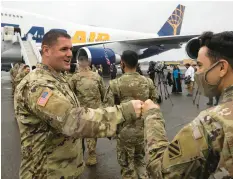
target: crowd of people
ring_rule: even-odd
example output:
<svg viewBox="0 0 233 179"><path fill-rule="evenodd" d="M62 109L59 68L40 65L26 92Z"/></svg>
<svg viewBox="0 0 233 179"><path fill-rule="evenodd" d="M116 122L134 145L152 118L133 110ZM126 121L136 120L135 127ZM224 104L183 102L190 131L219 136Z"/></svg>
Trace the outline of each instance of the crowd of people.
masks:
<svg viewBox="0 0 233 179"><path fill-rule="evenodd" d="M221 174L225 178L233 178L233 87L233 32L229 31L216 34L209 32L204 33L197 39L200 47L196 50L197 62L197 68L192 67L192 64L186 64L185 81L188 88L188 96L192 96L193 92L194 80L203 95L211 99L216 96L221 96L220 104L209 109L203 111L189 124L180 130L172 141L168 141L163 114L158 103L158 92L155 86L155 75L156 71L152 63L147 71L149 78L143 76L138 63L138 56L135 52L127 50L122 53L120 65L123 73L121 77L115 79L117 70L115 64L110 65L111 79L107 88L102 79L103 70L100 66L91 65L86 56L81 56L77 59L78 67L71 67L70 63L72 56L72 45L71 38L66 32L51 30L44 35L42 43L42 63L38 64L35 69L30 72L28 66L17 64L11 71L13 85L15 114L18 124L21 140L21 153L20 178L24 179L41 178L79 178L85 169L85 165L97 165L96 148L97 138L114 137L117 142L117 159L121 169L121 174L123 179L154 178L197 178L204 179ZM177 93L182 92L181 81L181 70L175 65L169 81L173 85L172 92ZM85 140L87 145L88 159L84 163L83 156Z"/></svg>

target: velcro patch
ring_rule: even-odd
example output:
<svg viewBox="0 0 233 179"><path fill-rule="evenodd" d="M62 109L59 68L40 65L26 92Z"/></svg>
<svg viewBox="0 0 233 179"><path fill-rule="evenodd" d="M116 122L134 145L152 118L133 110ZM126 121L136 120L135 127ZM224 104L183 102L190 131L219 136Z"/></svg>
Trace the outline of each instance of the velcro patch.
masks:
<svg viewBox="0 0 233 179"><path fill-rule="evenodd" d="M195 140L197 140L203 137L202 134L199 129L198 126L195 126L193 129L193 136Z"/></svg>
<svg viewBox="0 0 233 179"><path fill-rule="evenodd" d="M176 140L171 143L170 144L168 147L169 154L169 158L172 159L173 159L181 155L182 154L181 151L180 144L178 140Z"/></svg>
<svg viewBox="0 0 233 179"><path fill-rule="evenodd" d="M47 88L44 90L43 91L40 96L37 102L37 104L44 107L47 103L52 94L52 90L51 90Z"/></svg>

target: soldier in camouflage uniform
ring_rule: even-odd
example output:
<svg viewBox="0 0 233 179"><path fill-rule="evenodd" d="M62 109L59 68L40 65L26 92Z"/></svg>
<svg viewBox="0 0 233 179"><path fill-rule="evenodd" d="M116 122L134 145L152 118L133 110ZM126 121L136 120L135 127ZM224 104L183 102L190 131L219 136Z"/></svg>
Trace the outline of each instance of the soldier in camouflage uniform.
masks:
<svg viewBox="0 0 233 179"><path fill-rule="evenodd" d="M115 104L119 104L122 102L127 102L134 99L138 99L144 101L150 99L156 102L157 92L153 84L152 80L137 73L136 70L138 59L138 57L136 53L132 51L125 51L122 56L121 65L123 71L125 72L120 78L110 81L110 85L104 101L111 105ZM125 123L120 126L120 131L117 137L117 154L118 162L121 167L121 174L124 179L132 179L143 178L143 179L148 177L146 171L144 159L145 154L144 149L144 138L143 123L142 119L132 123Z"/></svg>
<svg viewBox="0 0 233 179"><path fill-rule="evenodd" d="M15 112L21 137L21 156L20 179L30 179L34 178L41 179L58 179L78 178L84 169L82 149L82 137L105 137L114 136L117 130L117 125L130 119L135 121L141 114L142 101L136 100L113 107L93 109L80 107L78 99L71 89L61 73L61 71L69 70L72 53L72 43L69 35L61 31L51 30L44 35L42 43L42 64L38 64L36 69L29 73L20 83L16 89L14 103Z"/></svg>
<svg viewBox="0 0 233 179"><path fill-rule="evenodd" d="M153 178L160 179L179 179L183 178L192 179L197 179L220 178L229 179L233 178L233 51L233 31L216 34L209 32L204 33L197 39L195 39L197 45L196 49L188 49L194 56L198 56L197 62L198 68L195 77L199 88L205 96L212 97L221 94L221 102L216 106L203 111L189 124L184 127L175 137L170 143L166 136L163 116L158 105L149 100L143 105L144 114L143 112L146 149L146 155L148 164L147 168Z"/></svg>
<svg viewBox="0 0 233 179"><path fill-rule="evenodd" d="M86 56L82 56L78 58L79 68L78 72L73 75L69 82L72 89L78 98L80 103L80 107L84 107L96 109L103 106L102 105L102 104L105 92L105 86L102 78L96 73L91 71L90 64L87 57ZM97 162L96 155L96 151L95 153L97 142L97 138L87 138L86 140L88 152L88 158L86 164L89 165L95 165Z"/></svg>
<svg viewBox="0 0 233 179"><path fill-rule="evenodd" d="M14 95L15 87L15 83L14 82L15 78L18 73L20 66L19 62L18 64L17 62L12 69L11 67L10 73L12 85L12 95Z"/></svg>
<svg viewBox="0 0 233 179"><path fill-rule="evenodd" d="M27 65L23 65L25 66L21 69L23 70L20 70L20 73L19 71L14 80L14 84L16 88L17 86L20 82L30 71L30 67Z"/></svg>
<svg viewBox="0 0 233 179"><path fill-rule="evenodd" d="M96 73L97 73L97 69L93 63L92 65L92 71Z"/></svg>
<svg viewBox="0 0 233 179"><path fill-rule="evenodd" d="M16 63L13 67L12 69L11 67L10 74L12 82L13 80L17 74L16 71L18 71L19 67L20 67L19 63Z"/></svg>

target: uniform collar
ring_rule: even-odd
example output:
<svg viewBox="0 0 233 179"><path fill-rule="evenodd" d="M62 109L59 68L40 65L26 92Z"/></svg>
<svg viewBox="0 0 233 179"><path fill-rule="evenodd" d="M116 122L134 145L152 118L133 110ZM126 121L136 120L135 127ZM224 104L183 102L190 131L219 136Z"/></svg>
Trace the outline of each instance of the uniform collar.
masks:
<svg viewBox="0 0 233 179"><path fill-rule="evenodd" d="M141 75L137 72L127 72L125 73L123 74L125 75Z"/></svg>
<svg viewBox="0 0 233 179"><path fill-rule="evenodd" d="M63 81L65 81L64 77L63 76L62 72L58 72L56 71L52 68L44 64L40 63L38 65L37 63L36 69L40 69L46 71L46 72L51 74L54 78L59 79Z"/></svg>
<svg viewBox="0 0 233 179"><path fill-rule="evenodd" d="M91 68L89 67L79 67L78 72L86 72L91 71Z"/></svg>
<svg viewBox="0 0 233 179"><path fill-rule="evenodd" d="M221 96L222 99L221 102L222 103L229 101L233 101L233 85L232 85L228 87L223 91L223 92Z"/></svg>

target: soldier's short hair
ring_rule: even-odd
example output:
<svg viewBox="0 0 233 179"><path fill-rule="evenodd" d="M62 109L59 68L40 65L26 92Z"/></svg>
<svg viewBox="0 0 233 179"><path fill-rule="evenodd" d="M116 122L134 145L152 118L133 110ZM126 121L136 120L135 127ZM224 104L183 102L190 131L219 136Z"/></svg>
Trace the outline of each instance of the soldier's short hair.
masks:
<svg viewBox="0 0 233 179"><path fill-rule="evenodd" d="M135 68L137 66L138 60L138 56L136 52L129 50L125 51L124 51L121 57L122 61L124 61L126 63L127 67L131 68Z"/></svg>
<svg viewBox="0 0 233 179"><path fill-rule="evenodd" d="M206 46L208 49L207 55L213 63L217 62L218 60L223 59L227 60L228 62L231 66L233 69L233 31L226 31L219 33L214 34L213 32L209 31L208 32L204 32L199 38L201 47Z"/></svg>
<svg viewBox="0 0 233 179"><path fill-rule="evenodd" d="M60 37L63 37L69 39L71 39L70 35L63 31L57 30L51 30L47 32L44 36L42 42L42 46L45 45L51 46L52 45L58 41L56 40Z"/></svg>
<svg viewBox="0 0 233 179"><path fill-rule="evenodd" d="M30 68L29 65L24 65L23 69Z"/></svg>

